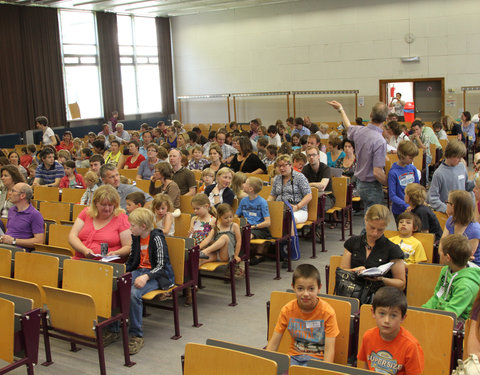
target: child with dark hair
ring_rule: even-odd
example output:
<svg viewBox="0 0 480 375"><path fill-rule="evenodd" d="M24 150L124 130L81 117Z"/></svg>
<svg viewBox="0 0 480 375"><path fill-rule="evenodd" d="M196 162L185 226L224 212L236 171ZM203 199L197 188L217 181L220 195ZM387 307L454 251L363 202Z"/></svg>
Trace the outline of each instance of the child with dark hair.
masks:
<svg viewBox="0 0 480 375"><path fill-rule="evenodd" d="M419 217L410 212L404 212L398 216L398 229L399 235L389 238L390 241L400 246L400 247L404 253L404 260L407 265L427 261L427 257L423 246L421 242L413 236L413 232L418 232L421 227L421 221Z"/></svg>
<svg viewBox="0 0 480 375"><path fill-rule="evenodd" d="M433 295L422 307L427 308L454 312L460 319L468 319L475 297L479 290L480 282L480 268L468 262L471 256L471 249L468 238L461 234L451 234L441 240L439 249L440 259L440 263L445 264L441 271L438 281L435 287Z"/></svg>
<svg viewBox="0 0 480 375"><path fill-rule="evenodd" d="M76 172L76 166L74 161L68 160L65 164L65 175L60 181L59 188L78 188L85 189L86 185L82 175L81 175Z"/></svg>
<svg viewBox="0 0 480 375"><path fill-rule="evenodd" d="M310 264L301 264L295 269L292 279L292 285L297 298L289 302L281 309L274 332L266 347L266 350L277 351L286 328L292 337L292 341L288 353L291 357L291 365L306 366L308 361L312 359L318 359L333 363L335 354L335 340L339 333L335 311L329 304L318 297L321 284L320 274L317 268Z"/></svg>
<svg viewBox="0 0 480 375"><path fill-rule="evenodd" d="M415 337L401 325L406 317L407 307L407 300L405 294L396 287L386 286L379 289L374 296L372 311L377 327L367 330L363 337L361 346L357 356L359 362L356 367L362 367L375 372L393 374L400 374L417 375L422 373L424 368L424 356L423 351L419 343Z"/></svg>
<svg viewBox="0 0 480 375"><path fill-rule="evenodd" d="M139 208L144 207L145 203L145 196L142 192L138 191L130 193L126 197L126 210L128 215L132 213L135 209Z"/></svg>

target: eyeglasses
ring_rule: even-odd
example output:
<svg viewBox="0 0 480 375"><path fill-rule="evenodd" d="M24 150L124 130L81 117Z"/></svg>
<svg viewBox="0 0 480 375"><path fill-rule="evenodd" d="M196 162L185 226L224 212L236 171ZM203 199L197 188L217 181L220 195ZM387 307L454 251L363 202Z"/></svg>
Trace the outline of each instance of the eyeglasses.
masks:
<svg viewBox="0 0 480 375"><path fill-rule="evenodd" d="M313 157L318 156L318 154L307 154L307 157Z"/></svg>
<svg viewBox="0 0 480 375"><path fill-rule="evenodd" d="M447 204L453 205L453 203L448 201L444 202Z"/></svg>

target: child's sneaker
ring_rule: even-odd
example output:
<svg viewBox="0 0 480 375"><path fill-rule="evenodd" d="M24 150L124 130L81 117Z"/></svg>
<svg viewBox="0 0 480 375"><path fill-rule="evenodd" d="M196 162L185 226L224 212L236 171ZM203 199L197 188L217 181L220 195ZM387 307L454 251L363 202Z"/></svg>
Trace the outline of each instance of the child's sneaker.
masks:
<svg viewBox="0 0 480 375"><path fill-rule="evenodd" d="M134 355L138 353L144 345L144 341L143 337L137 337L133 336L135 337L131 337L129 341L129 353L130 355Z"/></svg>

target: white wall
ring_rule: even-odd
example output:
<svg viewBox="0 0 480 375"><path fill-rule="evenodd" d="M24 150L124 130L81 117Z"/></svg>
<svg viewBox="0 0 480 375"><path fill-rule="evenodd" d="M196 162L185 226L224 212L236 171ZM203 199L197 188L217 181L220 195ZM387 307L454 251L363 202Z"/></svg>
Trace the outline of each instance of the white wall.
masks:
<svg viewBox="0 0 480 375"><path fill-rule="evenodd" d="M359 108L359 116L368 117L370 106L378 99L379 79L445 77L445 89L453 89L454 93L446 93L445 99L457 99L457 107L446 107L446 112L456 115L463 105L460 86L480 85L480 29L476 26L480 17L480 6L478 0L361 0L309 0L277 5L271 5L172 18L172 26L176 95L189 95L213 93L305 90L360 89L360 96L365 97L365 108ZM286 116L286 104L284 99L273 98L269 106L262 100L248 100L248 108L241 109L237 120L245 121L258 116L268 123ZM226 117L226 108L203 102L181 111L183 122L216 122ZM329 121L336 118L324 103L325 96L308 99L314 103L297 110L297 115L310 115L313 119ZM399 57L420 55L420 63L403 64ZM414 34L416 39L410 45L403 39L408 32ZM466 109L477 112L478 104L470 100Z"/></svg>

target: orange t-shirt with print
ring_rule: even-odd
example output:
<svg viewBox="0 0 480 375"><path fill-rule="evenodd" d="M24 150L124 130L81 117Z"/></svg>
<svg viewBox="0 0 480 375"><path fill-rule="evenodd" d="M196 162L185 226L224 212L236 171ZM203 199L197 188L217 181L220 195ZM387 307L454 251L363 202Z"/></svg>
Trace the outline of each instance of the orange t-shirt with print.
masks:
<svg viewBox="0 0 480 375"><path fill-rule="evenodd" d="M326 302L319 299L317 305L313 311L306 313L301 310L296 299L286 304L281 311L274 331L283 334L286 328L292 337L292 341L288 353L290 355L309 355L315 358L323 360L325 347L325 337L332 338L338 336L339 332L334 309Z"/></svg>
<svg viewBox="0 0 480 375"><path fill-rule="evenodd" d="M151 262L150 264L148 245L149 245L150 235L148 237L144 238L140 238L140 261L139 268L144 268L151 269Z"/></svg>
<svg viewBox="0 0 480 375"><path fill-rule="evenodd" d="M378 327L366 330L362 340L362 344L357 356L359 361L367 362L369 370L381 373L385 373L395 375L413 375L422 374L424 367L424 356L423 351L418 341L409 331L402 327L393 341L384 341L380 335Z"/></svg>

